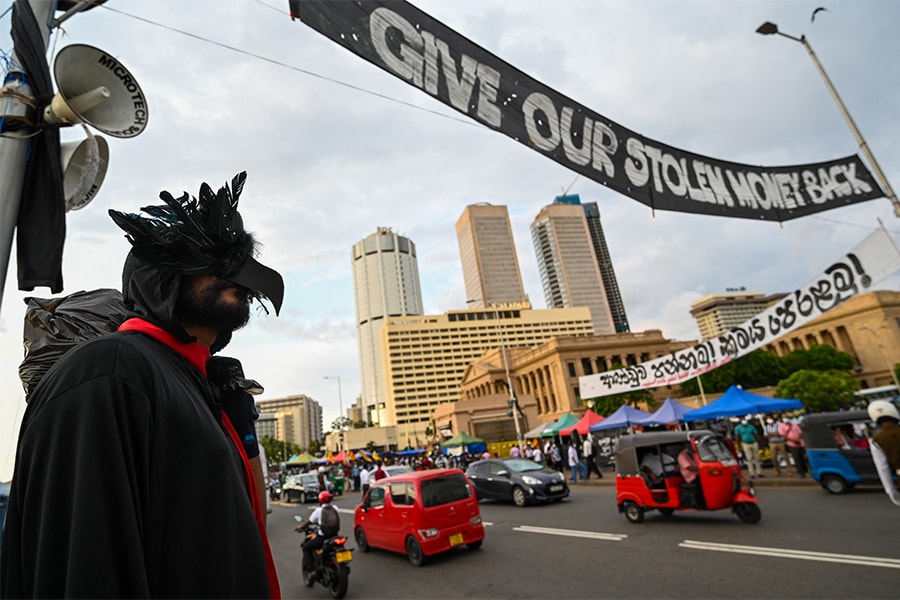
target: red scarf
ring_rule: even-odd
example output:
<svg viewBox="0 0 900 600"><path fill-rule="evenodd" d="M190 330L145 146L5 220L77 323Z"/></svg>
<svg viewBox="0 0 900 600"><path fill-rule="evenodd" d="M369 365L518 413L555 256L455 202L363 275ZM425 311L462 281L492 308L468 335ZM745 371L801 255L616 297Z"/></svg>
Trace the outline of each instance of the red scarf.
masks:
<svg viewBox="0 0 900 600"><path fill-rule="evenodd" d="M243 444L227 415L223 411L222 420L226 430L241 458L246 487L254 515L261 536L267 567L271 599L277 600L281 598L280 587L266 529L264 507L260 506L259 495L255 492L256 484ZM209 349L195 342L184 343L170 333L151 323L139 318L130 318L119 326L118 331L139 331L163 343L180 354L205 377L207 376L206 366L210 356Z"/></svg>

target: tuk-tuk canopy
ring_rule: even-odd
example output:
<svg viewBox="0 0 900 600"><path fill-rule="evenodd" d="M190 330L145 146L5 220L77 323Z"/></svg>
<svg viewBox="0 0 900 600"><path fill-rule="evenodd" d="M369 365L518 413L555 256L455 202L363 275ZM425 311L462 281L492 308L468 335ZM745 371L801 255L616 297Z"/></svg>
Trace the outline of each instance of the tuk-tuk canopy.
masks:
<svg viewBox="0 0 900 600"><path fill-rule="evenodd" d="M685 421L692 421L714 419L724 417L741 416L779 411L803 409L803 404L799 400L776 398L770 398L753 394L732 384L723 396L708 405L688 412L684 414Z"/></svg>
<svg viewBox="0 0 900 600"><path fill-rule="evenodd" d="M638 450L648 448L652 446L663 446L671 444L683 444L694 438L702 438L708 436L715 437L714 432L707 430L691 430L687 431L669 431L651 432L622 436L617 439L616 444L615 462L617 474L622 475L640 475Z"/></svg>

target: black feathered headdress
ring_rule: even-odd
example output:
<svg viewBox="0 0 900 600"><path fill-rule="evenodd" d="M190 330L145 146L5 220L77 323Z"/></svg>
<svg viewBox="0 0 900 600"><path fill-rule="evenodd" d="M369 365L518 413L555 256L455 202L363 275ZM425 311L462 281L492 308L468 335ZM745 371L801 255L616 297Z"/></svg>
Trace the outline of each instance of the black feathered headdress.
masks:
<svg viewBox="0 0 900 600"><path fill-rule="evenodd" d="M231 188L226 184L215 194L207 183L201 183L198 200L187 193L176 199L168 191L161 191L160 198L167 204L140 208L148 216L109 210L109 214L116 224L125 231L135 257L162 270L188 274L209 273L251 290L255 299L268 298L278 315L283 299L283 280L277 272L261 264L254 258L256 243L252 235L245 230L237 206L246 178L246 172L241 172L232 179Z"/></svg>

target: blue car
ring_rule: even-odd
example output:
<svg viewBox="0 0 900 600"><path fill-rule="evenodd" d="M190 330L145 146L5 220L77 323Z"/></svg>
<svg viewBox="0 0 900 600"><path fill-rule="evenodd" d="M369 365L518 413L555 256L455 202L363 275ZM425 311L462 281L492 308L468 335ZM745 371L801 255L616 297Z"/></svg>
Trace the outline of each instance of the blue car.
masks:
<svg viewBox="0 0 900 600"><path fill-rule="evenodd" d="M851 410L809 414L804 416L800 422L811 476L822 485L824 489L833 494L843 494L858 484L881 484L869 448L868 439L874 426L865 410Z"/></svg>

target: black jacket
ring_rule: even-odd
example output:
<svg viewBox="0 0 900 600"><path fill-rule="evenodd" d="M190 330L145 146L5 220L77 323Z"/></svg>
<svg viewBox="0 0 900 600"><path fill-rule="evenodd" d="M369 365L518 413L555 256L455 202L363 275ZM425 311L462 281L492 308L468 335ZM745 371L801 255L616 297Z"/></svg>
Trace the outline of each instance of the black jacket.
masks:
<svg viewBox="0 0 900 600"><path fill-rule="evenodd" d="M141 332L120 332L83 343L67 353L49 371L30 398L22 425L0 559L0 595L4 598L33 597L96 597L260 598L269 596L265 557L259 531L253 515L238 451L225 432L209 384L200 372L176 351Z"/></svg>

